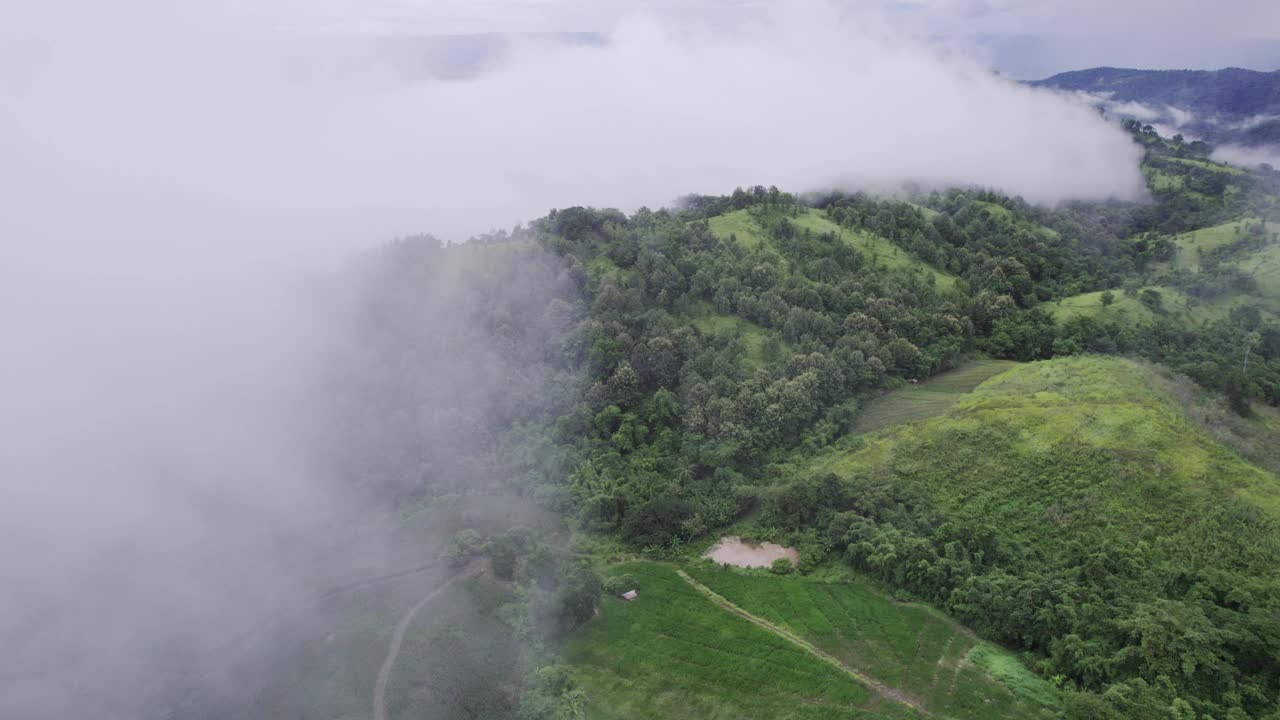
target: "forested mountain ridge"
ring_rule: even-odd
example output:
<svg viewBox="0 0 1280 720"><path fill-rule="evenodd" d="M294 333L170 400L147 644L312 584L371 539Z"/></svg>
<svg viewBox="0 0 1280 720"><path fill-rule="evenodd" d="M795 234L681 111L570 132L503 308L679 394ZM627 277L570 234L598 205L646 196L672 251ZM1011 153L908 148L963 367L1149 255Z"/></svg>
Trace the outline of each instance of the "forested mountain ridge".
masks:
<svg viewBox="0 0 1280 720"><path fill-rule="evenodd" d="M1140 103L1152 116L1136 118L1148 122L1163 116L1170 124L1209 141L1253 145L1280 144L1280 71L1266 72L1236 68L1228 68L1214 71L1196 70L1143 70L1100 67L1063 73L1031 83L1036 86L1104 95L1112 103ZM1176 108L1178 112L1168 112L1169 107Z"/></svg>

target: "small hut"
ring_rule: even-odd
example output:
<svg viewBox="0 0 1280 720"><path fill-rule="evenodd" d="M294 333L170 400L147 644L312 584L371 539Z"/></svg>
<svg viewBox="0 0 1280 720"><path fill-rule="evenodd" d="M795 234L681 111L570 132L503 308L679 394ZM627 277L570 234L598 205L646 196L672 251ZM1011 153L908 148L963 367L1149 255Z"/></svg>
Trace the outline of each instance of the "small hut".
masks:
<svg viewBox="0 0 1280 720"><path fill-rule="evenodd" d="M628 601L632 601L638 597L638 592L635 590L631 590L621 594L622 598Z"/></svg>

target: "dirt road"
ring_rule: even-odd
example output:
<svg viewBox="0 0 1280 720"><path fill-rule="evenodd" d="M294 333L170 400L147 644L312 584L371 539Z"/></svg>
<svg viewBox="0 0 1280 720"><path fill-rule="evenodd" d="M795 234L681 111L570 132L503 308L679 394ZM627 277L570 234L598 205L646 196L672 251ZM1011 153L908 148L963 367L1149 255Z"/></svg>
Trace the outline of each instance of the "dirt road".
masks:
<svg viewBox="0 0 1280 720"><path fill-rule="evenodd" d="M395 628L386 656L376 678L373 700L373 720L387 720L385 697L392 670L400 652L403 641L409 627L420 610L436 597L458 581L477 575L484 571L485 563L483 559L476 559L444 583L431 591L401 617Z"/></svg>

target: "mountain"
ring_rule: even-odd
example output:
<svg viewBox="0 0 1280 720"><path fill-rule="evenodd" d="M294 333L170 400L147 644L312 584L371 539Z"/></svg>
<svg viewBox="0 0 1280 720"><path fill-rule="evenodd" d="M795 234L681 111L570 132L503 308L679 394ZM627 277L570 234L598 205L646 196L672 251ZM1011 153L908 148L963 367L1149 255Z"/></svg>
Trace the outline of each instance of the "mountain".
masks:
<svg viewBox="0 0 1280 720"><path fill-rule="evenodd" d="M1031 83L1035 86L1087 93L1095 97L1108 112L1146 122L1169 126L1180 132L1215 143L1255 146L1280 144L1280 71L1262 72L1238 68L1228 68L1214 71L1192 70L1143 70L1100 67L1062 73Z"/></svg>

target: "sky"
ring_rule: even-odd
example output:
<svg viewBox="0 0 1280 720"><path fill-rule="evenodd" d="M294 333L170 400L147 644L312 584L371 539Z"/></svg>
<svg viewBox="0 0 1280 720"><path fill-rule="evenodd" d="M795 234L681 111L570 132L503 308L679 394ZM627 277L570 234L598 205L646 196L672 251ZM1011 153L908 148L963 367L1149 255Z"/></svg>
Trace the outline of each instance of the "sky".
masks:
<svg viewBox="0 0 1280 720"><path fill-rule="evenodd" d="M1104 65L1120 67L1213 69L1235 65L1268 71L1280 70L1280 4L1269 0L1226 0L1210 3L1192 0L1114 2L1109 0L841 0L839 6L864 16L873 14L899 31L966 48L986 58L998 71L1022 79L1034 79L1062 71ZM639 12L722 28L733 27L783 4L780 0L654 0L647 2L608 0L331 0L320 4L299 0L286 11L288 22L346 32L383 33L444 33L606 31L622 17Z"/></svg>

